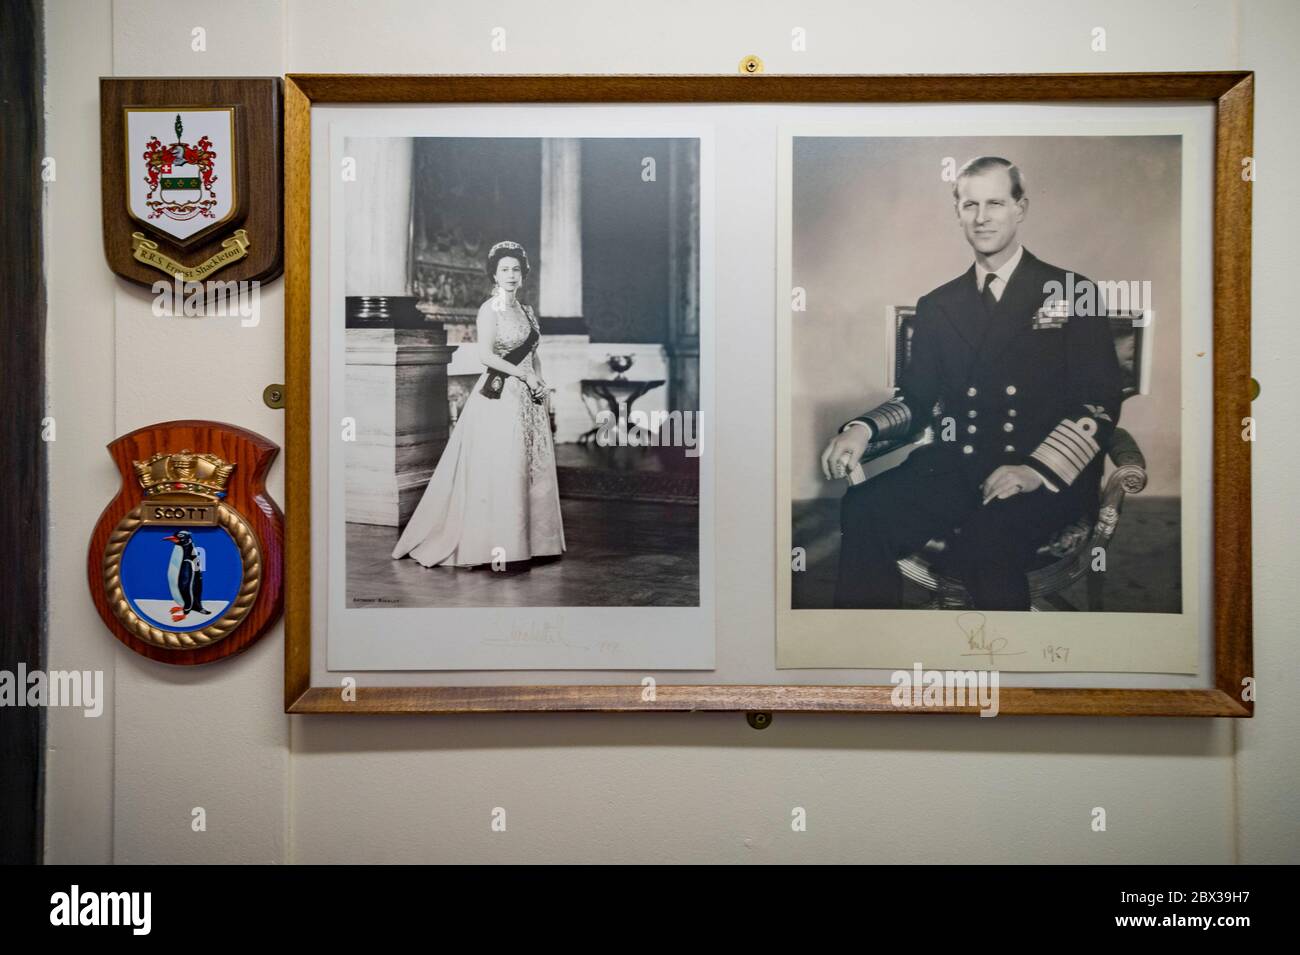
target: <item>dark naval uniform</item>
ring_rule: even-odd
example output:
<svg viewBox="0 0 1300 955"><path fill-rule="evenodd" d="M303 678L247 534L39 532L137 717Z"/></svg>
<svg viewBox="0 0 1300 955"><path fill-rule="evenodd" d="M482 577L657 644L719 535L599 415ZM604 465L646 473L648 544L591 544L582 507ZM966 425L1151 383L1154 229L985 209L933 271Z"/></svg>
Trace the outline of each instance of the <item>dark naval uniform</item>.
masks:
<svg viewBox="0 0 1300 955"><path fill-rule="evenodd" d="M1040 261L1024 249L999 299L977 287L976 267L919 299L909 361L893 398L854 420L871 428L874 440L901 439L932 423L936 441L915 449L903 464L847 491L841 506L842 541L836 607L900 608L902 583L895 562L938 536L950 541L948 570L961 576L978 609L1029 610L1026 567L1049 535L1095 507L1106 448L1120 413L1121 375L1104 305L1086 279ZM979 486L1001 465L1029 465L1046 479L1042 488L985 504Z"/></svg>

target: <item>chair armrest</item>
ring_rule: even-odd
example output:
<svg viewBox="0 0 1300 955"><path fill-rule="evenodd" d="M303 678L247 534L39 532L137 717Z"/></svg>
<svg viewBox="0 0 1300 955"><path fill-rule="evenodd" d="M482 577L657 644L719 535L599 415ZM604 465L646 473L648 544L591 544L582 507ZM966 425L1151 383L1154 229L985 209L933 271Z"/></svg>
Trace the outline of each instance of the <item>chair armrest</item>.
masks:
<svg viewBox="0 0 1300 955"><path fill-rule="evenodd" d="M886 440L869 443L858 463L865 463L880 457L898 448L910 444L907 439L901 440Z"/></svg>
<svg viewBox="0 0 1300 955"><path fill-rule="evenodd" d="M868 462L874 460L900 448L911 445L929 444L933 439L933 429L927 426L917 437L910 436L898 439L890 439L869 443L863 454L855 464L845 476L845 480L851 485L861 482L864 478L862 466Z"/></svg>
<svg viewBox="0 0 1300 955"><path fill-rule="evenodd" d="M1116 503L1122 499L1123 494L1136 494L1144 489L1148 480L1145 458L1132 435L1122 428L1116 428L1112 435L1108 454L1115 466L1115 470L1107 482L1103 495L1103 504L1112 503L1112 497Z"/></svg>

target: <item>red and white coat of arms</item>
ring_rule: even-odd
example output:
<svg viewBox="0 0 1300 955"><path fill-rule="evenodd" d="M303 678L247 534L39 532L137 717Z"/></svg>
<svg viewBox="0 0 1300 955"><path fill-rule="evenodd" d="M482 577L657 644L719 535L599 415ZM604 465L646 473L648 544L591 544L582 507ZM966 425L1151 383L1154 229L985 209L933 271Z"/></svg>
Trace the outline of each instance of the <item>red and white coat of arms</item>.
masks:
<svg viewBox="0 0 1300 955"><path fill-rule="evenodd" d="M182 243L232 218L236 209L235 123L233 107L186 110L127 107L126 116L128 202L131 215L147 227Z"/></svg>

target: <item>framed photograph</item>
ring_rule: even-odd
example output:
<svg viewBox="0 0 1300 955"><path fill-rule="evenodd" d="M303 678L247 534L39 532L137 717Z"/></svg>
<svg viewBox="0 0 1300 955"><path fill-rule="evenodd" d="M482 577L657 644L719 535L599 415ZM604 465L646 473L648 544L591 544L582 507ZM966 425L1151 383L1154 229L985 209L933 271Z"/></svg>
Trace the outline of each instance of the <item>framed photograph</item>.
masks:
<svg viewBox="0 0 1300 955"><path fill-rule="evenodd" d="M287 616L286 709L290 712L448 712L498 710L991 712L986 697L951 693L952 680L994 688L993 712L1250 716L1249 260L1252 75L1244 73L1052 76L416 77L290 75L286 81Z"/></svg>
<svg viewBox="0 0 1300 955"><path fill-rule="evenodd" d="M911 666L914 659L945 670L977 666L1044 673L1084 671L1197 674L1212 594L1197 583L1198 569L1211 566L1210 537L1200 532L1212 509L1210 432L1197 426L1212 415L1210 196L1196 189L1212 168L1213 114L1157 106L1071 108L1056 126L1040 111L1026 124L1017 106L959 108L939 119L888 119L873 127L789 127L781 144L789 184L783 267L800 299L783 326L791 358L783 402L790 546L807 561L793 564L779 622L778 651L782 666ZM872 267L847 284L841 279L863 263Z"/></svg>

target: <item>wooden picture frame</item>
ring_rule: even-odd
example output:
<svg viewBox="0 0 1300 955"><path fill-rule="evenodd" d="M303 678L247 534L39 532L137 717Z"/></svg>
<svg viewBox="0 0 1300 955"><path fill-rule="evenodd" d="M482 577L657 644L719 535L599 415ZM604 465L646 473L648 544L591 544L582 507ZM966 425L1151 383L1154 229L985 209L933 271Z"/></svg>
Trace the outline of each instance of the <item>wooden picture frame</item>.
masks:
<svg viewBox="0 0 1300 955"><path fill-rule="evenodd" d="M978 713L976 706L934 706L901 710L892 703L890 685L659 685L648 701L641 685L356 687L355 699L345 700L338 687L311 684L311 552L310 229L312 104L407 104L704 104L1030 103L1080 101L1202 102L1215 106L1213 382L1213 689L1001 688L1000 713L1009 715L1252 716L1253 704L1242 689L1252 680L1250 443L1242 439L1243 419L1250 415L1250 292L1251 186L1242 173L1243 161L1253 153L1253 74L1248 72L1104 74L853 76L478 76L288 75L285 80L286 382L286 517L287 521L285 707L289 713L434 713L530 711L750 711Z"/></svg>

